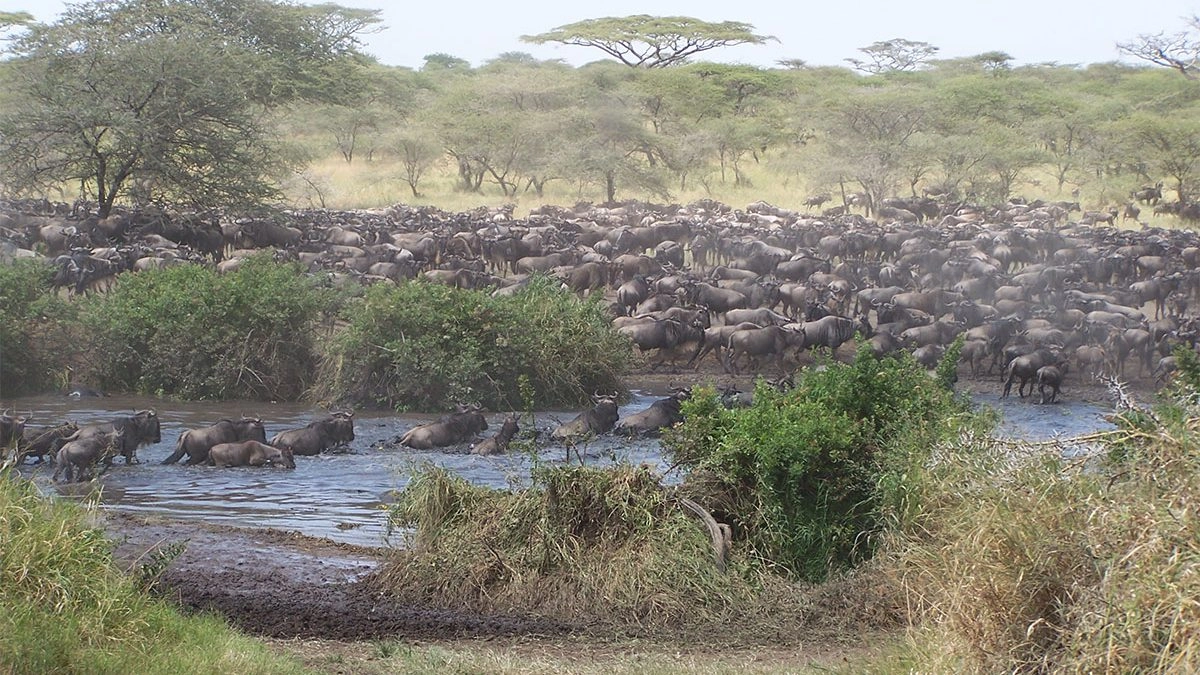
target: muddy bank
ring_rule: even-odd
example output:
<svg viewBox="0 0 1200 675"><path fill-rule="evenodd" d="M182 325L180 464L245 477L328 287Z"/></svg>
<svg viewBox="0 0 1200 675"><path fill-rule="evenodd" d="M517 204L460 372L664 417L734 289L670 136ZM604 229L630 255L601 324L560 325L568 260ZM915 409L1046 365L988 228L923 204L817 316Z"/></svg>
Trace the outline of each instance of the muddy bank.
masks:
<svg viewBox="0 0 1200 675"><path fill-rule="evenodd" d="M133 571L152 559L152 552L183 541L187 548L168 566L155 591L188 611L216 611L246 633L273 638L319 638L337 640L364 640L388 637L427 638L533 635L567 635L580 627L535 618L498 615L493 616L401 606L372 591L369 577L385 556L385 549L354 546L277 530L253 530L107 512L102 525L116 544L113 557L122 568Z"/></svg>

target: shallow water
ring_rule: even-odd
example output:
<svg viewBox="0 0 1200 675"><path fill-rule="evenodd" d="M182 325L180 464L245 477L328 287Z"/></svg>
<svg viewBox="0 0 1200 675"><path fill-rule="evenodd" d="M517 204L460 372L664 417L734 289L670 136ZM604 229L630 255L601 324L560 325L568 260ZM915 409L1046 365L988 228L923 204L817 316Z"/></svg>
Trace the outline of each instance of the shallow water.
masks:
<svg viewBox="0 0 1200 675"><path fill-rule="evenodd" d="M327 412L298 404L235 403L178 403L137 397L73 400L60 397L38 397L14 400L8 406L24 414L33 411L32 425L46 425L69 419L82 423L102 421L143 408L155 408L160 416L162 442L138 450L139 465L124 466L121 459L102 479L101 503L107 508L134 514L166 516L227 525L275 528L364 546L387 543L385 510L390 492L404 485L412 467L428 463L447 468L475 483L495 487L519 485L527 479L533 456L519 453L495 457L467 455L465 446L445 452L378 448L414 426L431 421L434 416L360 412L355 419L356 438L347 453L296 458L296 470L267 467L226 468L159 464L172 452L180 434L187 429L207 426L222 418L250 415L264 419L268 438L283 430L301 427ZM1092 404L1067 402L1044 406L982 393L974 399L999 410L1003 418L998 431L1003 435L1036 440L1075 435L1111 427L1102 417L1108 411ZM618 462L645 463L661 473L671 469L657 439L630 439L604 436L575 449L590 466ZM49 467L29 465L20 470L50 491L76 496L92 489L92 484L52 485ZM541 412L536 417L538 429L547 430L574 417L575 411ZM638 390L620 410L621 417L643 410L658 396ZM565 463L568 450L559 444L542 448L537 459L544 464ZM499 428L503 414L488 415L489 435ZM678 473L668 473L667 480L679 480Z"/></svg>

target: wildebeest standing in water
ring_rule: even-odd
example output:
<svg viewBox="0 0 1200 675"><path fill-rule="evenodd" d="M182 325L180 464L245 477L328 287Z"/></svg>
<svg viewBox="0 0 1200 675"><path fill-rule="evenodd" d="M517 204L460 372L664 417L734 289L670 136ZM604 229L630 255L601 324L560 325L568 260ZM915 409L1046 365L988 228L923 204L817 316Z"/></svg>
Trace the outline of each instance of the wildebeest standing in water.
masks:
<svg viewBox="0 0 1200 675"><path fill-rule="evenodd" d="M593 395L594 406L580 413L570 421L561 425L552 431L551 438L557 441L564 441L591 435L599 435L612 430L619 417L616 400L616 394L607 396Z"/></svg>
<svg viewBox="0 0 1200 675"><path fill-rule="evenodd" d="M265 427L261 419L244 416L241 420L235 421L227 419L205 428L185 431L179 438L175 451L162 462L162 464L171 464L176 462L186 454L188 458L187 464L192 465L207 462L209 450L217 444L251 440L266 443Z"/></svg>
<svg viewBox="0 0 1200 675"><path fill-rule="evenodd" d="M108 434L118 430L123 432L119 438L120 445L116 453L110 454L105 458L106 465L111 465L112 458L117 454L123 455L126 464L137 463L136 451L139 446L161 442L161 433L159 419L155 410L141 410L130 416L119 417L108 423L81 425L75 434L65 439L67 443L96 435Z"/></svg>
<svg viewBox="0 0 1200 675"><path fill-rule="evenodd" d="M355 439L353 427L353 412L336 412L323 419L312 422L303 428L285 431L278 434L271 438L270 445L277 447L290 446L296 455L311 456L348 443Z"/></svg>
<svg viewBox="0 0 1200 675"><path fill-rule="evenodd" d="M506 451L509 444L519 430L518 413L512 413L505 418L500 430L494 435L477 444L471 448L471 453L478 455L491 455L502 454Z"/></svg>
<svg viewBox="0 0 1200 675"><path fill-rule="evenodd" d="M459 404L454 412L433 423L417 426L405 433L399 440L399 444L422 450L455 445L466 442L479 433L486 430L488 426L479 406L467 406Z"/></svg>

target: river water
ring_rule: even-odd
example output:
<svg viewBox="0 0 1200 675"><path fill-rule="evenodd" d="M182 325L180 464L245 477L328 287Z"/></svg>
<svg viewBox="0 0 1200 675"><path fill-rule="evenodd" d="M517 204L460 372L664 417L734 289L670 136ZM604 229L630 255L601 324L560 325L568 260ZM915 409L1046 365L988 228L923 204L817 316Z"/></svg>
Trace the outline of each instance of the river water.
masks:
<svg viewBox="0 0 1200 675"><path fill-rule="evenodd" d="M32 426L49 425L70 419L82 424L106 420L141 409L155 408L160 418L162 442L138 450L139 464L124 466L121 459L100 479L102 506L127 513L189 519L224 525L271 528L371 547L387 543L385 510L391 492L407 483L412 468L428 463L447 468L475 483L500 488L526 482L533 457L520 453L486 458L467 454L465 446L447 451L412 451L387 443L414 426L431 421L433 416L362 412L355 415L356 439L346 453L296 458L296 470L267 467L225 468L159 464L171 453L182 431L207 426L222 418L259 417L264 421L268 438L283 430L301 427L328 412L300 404L179 402L133 397L74 400L55 396L18 399L7 404L22 414L33 412ZM1067 402L1045 406L980 393L976 402L996 408L1002 416L999 434L1038 440L1085 433L1110 426L1102 417L1108 410L1088 403ZM600 466L618 462L645 463L677 481L657 439L620 439L609 435L572 450L571 460ZM93 490L95 484L57 485L50 482L51 468L29 464L19 470L49 491L75 497ZM630 401L619 409L622 417L642 410L658 397L648 391L635 391ZM539 429L549 429L574 417L575 411L539 412L535 418ZM538 462L555 465L567 461L567 449L559 444L540 448ZM489 435L498 429L504 415L488 415Z"/></svg>

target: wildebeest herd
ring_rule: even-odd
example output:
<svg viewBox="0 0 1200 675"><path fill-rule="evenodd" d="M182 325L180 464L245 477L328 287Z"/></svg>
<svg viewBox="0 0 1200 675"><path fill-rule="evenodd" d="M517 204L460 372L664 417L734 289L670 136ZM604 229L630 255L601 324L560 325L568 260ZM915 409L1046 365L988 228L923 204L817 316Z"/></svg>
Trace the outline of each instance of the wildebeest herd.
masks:
<svg viewBox="0 0 1200 675"><path fill-rule="evenodd" d="M729 373L760 372L769 365L785 375L812 349L836 350L859 335L878 356L906 349L931 368L956 336L966 337L960 362L973 376L998 375L1005 396L1016 383L1019 397L1040 388L1042 402L1054 401L1067 375L1166 378L1175 366L1170 352L1179 343L1195 347L1198 323L1188 307L1200 294L1200 240L1191 229L1121 229L1112 210L1078 212L1078 204L1015 201L992 207L917 198L884 200L871 219L840 207L817 214L785 210L759 201L739 210L711 200L668 206L632 202L607 206L541 207L520 219L508 208L455 212L402 205L371 211L297 211L266 219L171 215L158 211L127 211L100 219L44 203L9 203L0 216L0 259L45 255L56 268L55 283L70 293L89 293L119 273L180 264L203 264L229 271L265 249L280 260L298 261L331 285L394 283L414 279L501 294L516 292L536 274L549 275L579 295L605 294L617 330L650 359L650 367L699 368L708 361ZM479 432L478 422L458 417L407 437L416 448L441 435Z"/></svg>
<svg viewBox="0 0 1200 675"><path fill-rule="evenodd" d="M160 420L154 410L144 410L106 422L81 425L71 422L41 427L28 426L28 417L0 414L0 448L13 450L14 464L21 466L32 456L39 463L47 460L56 465L52 480L85 480L111 468L118 454L129 464L137 462L136 448L161 442ZM355 440L353 412L345 411L332 413L301 428L284 431L268 439L264 423L260 418L223 419L207 427L183 430L172 453L160 463L173 464L186 457L186 464L221 467L254 466L296 467L295 456L313 456L343 448ZM596 396L593 406L553 430L549 437L558 442L569 443L610 432L626 435L651 435L682 420L680 406L691 390L676 387L669 396L654 402L646 409L618 421L616 396ZM465 446L489 428L480 407L461 405L455 411L432 422L413 427L389 444L419 450ZM503 454L519 430L517 413L507 415L497 433L469 446L470 452L480 455Z"/></svg>
<svg viewBox="0 0 1200 675"><path fill-rule="evenodd" d="M143 410L127 416L120 416L107 423L78 424L69 422L41 427L29 426L27 416L0 415L0 448L11 449L14 465L23 465L32 456L39 463L48 459L56 466L52 480L83 480L94 476L97 467L108 470L116 456L121 455L127 464L136 463L136 449L161 441L160 421L155 410ZM353 412L335 412L304 427L278 433L268 443L263 422L259 418L245 417L238 420L223 419L208 427L186 430L180 435L174 452L161 463L170 465L187 456L187 463L223 467L268 465L295 468L295 455L311 456L337 448L354 440Z"/></svg>

